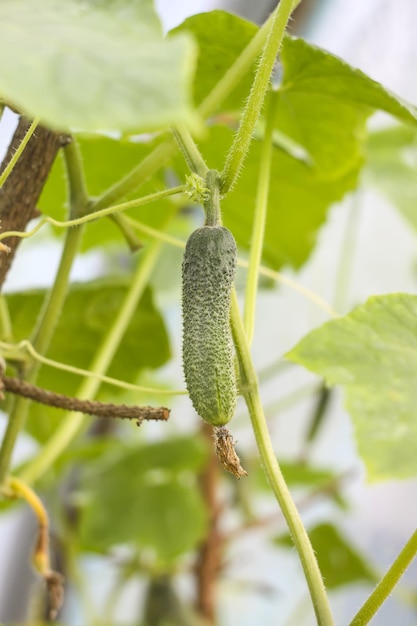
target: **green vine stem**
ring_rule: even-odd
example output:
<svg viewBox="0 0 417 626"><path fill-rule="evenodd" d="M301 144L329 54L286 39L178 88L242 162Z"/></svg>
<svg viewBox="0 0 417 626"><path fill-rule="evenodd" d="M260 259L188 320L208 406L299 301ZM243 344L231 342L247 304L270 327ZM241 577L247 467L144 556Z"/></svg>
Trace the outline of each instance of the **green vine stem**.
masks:
<svg viewBox="0 0 417 626"><path fill-rule="evenodd" d="M21 155L37 127L39 123L39 119L37 117L31 124L26 133L23 139L11 158L9 162L0 176L0 190L7 180L14 167Z"/></svg>
<svg viewBox="0 0 417 626"><path fill-rule="evenodd" d="M276 109L278 100L276 91L271 91L266 113L266 125L262 145L255 210L250 251L249 266L246 285L244 313L244 324L249 346L252 342L255 323L256 300L258 285L259 270L261 261L266 219L268 202L272 155L273 149L272 137L274 128Z"/></svg>
<svg viewBox="0 0 417 626"><path fill-rule="evenodd" d="M203 178L207 175L208 168L188 129L182 124L172 128L173 135L184 156L188 166L192 173L194 172Z"/></svg>
<svg viewBox="0 0 417 626"><path fill-rule="evenodd" d="M105 374L111 362L129 323L137 307L138 303L149 280L162 245L160 241L154 241L147 246L143 253L132 280L130 288L112 325L99 348L89 370L97 374ZM49 469L54 462L65 450L82 429L86 419L83 414L76 412L71 412L66 415L58 428L45 444L39 453L22 471L20 477L29 484L33 484L37 480ZM101 382L98 378L88 378L83 381L76 395L81 400L93 399L99 389Z"/></svg>
<svg viewBox="0 0 417 626"><path fill-rule="evenodd" d="M261 460L272 488L286 521L295 546L299 555L314 607L318 626L335 626L323 581L311 543L284 479L275 455L270 438L260 398L257 376L252 361L235 291L233 291L231 313L231 326L237 354L241 379L241 390L248 408Z"/></svg>
<svg viewBox="0 0 417 626"><path fill-rule="evenodd" d="M247 102L242 117L241 122L226 160L222 175L222 192L227 193L234 185L238 177L249 148L269 84L272 70L284 36L285 30L293 8L293 0L281 0L275 12L268 35Z"/></svg>
<svg viewBox="0 0 417 626"><path fill-rule="evenodd" d="M378 610L391 593L401 577L417 554L417 529L412 535L391 566L379 583L371 595L352 620L349 626L364 626L368 624Z"/></svg>
<svg viewBox="0 0 417 626"><path fill-rule="evenodd" d="M67 293L71 268L80 244L82 232L82 227L77 227L67 231L61 259L53 285L46 298L33 333L31 342L35 350L42 354L46 353L51 340ZM23 427L27 417L30 401L24 398L20 397L15 399L9 418L7 426L0 450L0 486L4 483L8 472L13 452L18 435ZM78 178L81 170L77 162L78 157L74 145L70 143L64 149L64 155L68 176L71 200L76 199L78 208L81 209L82 204L81 200L82 196L86 205L88 198L85 191L83 178ZM40 366L37 362L29 364L24 372L26 381L35 384ZM70 206L70 215L72 212L72 206Z"/></svg>

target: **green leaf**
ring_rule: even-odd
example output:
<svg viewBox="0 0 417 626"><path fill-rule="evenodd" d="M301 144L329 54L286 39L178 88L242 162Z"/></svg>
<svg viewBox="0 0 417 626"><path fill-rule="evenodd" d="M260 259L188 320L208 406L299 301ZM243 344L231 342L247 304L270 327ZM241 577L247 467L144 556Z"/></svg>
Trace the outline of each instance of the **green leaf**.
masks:
<svg viewBox="0 0 417 626"><path fill-rule="evenodd" d="M73 285L68 296L47 356L52 359L88 370L97 349L111 325L127 292L128 281L121 280L99 280L84 284ZM125 381L134 382L142 368L158 368L170 358L170 352L167 333L162 319L154 305L150 289L147 288L120 344L108 372L109 375ZM8 294L7 299L13 324L13 330L16 341L25 339L30 336L45 295L45 290L34 290L20 293ZM62 412L32 403L27 430L40 441L44 441L51 433L62 418ZM75 393L81 381L81 377L43 365L38 381L39 385L45 388L70 395ZM117 394L117 388L104 385L113 395Z"/></svg>
<svg viewBox="0 0 417 626"><path fill-rule="evenodd" d="M195 101L198 105L215 86L234 62L256 33L258 28L255 24L225 11L216 10L210 12L202 13L189 17L178 27L170 32L173 34L187 32L191 33L198 43L199 52L194 83L194 95ZM222 111L233 110L241 108L250 90L253 78L253 73L249 72L241 81L232 93L220 107Z"/></svg>
<svg viewBox="0 0 417 626"><path fill-rule="evenodd" d="M329 207L335 202L341 200L346 192L355 188L359 169L359 164L339 178L325 181L314 168L312 169L302 162L289 156L287 152L275 147L272 158L270 188L263 254L264 262L276 269L286 264L298 267L305 262L314 246L318 230L325 220ZM240 247L248 249L250 243L258 177L261 146L259 141L254 140L248 156L245 162L244 171L236 186L222 203L223 217L226 226L231 229ZM201 143L203 153L211 167L221 167L223 155L230 144L232 137L232 131L225 127L212 127L208 141Z"/></svg>
<svg viewBox="0 0 417 626"><path fill-rule="evenodd" d="M279 91L280 100L277 113L277 127L307 149L316 166L324 177L330 178L341 176L362 160L362 148L365 135L364 122L376 110L382 110L402 121L415 125L417 121L417 109L394 95L360 71L353 68L342 60L300 39L286 37L283 43L281 57L284 73L283 81Z"/></svg>
<svg viewBox="0 0 417 626"><path fill-rule="evenodd" d="M375 577L371 569L361 555L335 527L326 523L317 526L310 531L309 536L327 589L334 589L344 585L363 581L375 583ZM292 548L293 544L289 536L276 539L277 545L284 545Z"/></svg>
<svg viewBox="0 0 417 626"><path fill-rule="evenodd" d="M43 123L58 130L79 129L90 131L111 130L125 132L156 129L171 123L184 122L195 126L197 117L191 106L191 83L195 62L195 48L190 38L184 34L166 39L162 37L159 23L150 0L120 0L116 2L69 0L39 0L35 3L31 0L3 0L0 6L0 55L8 60L0 68L0 94L31 117L40 117Z"/></svg>
<svg viewBox="0 0 417 626"><path fill-rule="evenodd" d="M417 296L401 294L371 297L364 305L358 307L345 317L331 321L307 335L301 342L286 355L288 359L302 365L324 377L328 385L343 385L346 395L346 407L353 419L355 436L359 453L365 463L369 478L374 480L411 477L417 475L417 388L415 382L417 374Z"/></svg>
<svg viewBox="0 0 417 626"><path fill-rule="evenodd" d="M373 187L386 196L389 201L395 206L413 227L417 229L416 199L417 195L417 134L414 129L402 126L396 126L369 134L366 146L366 162L362 175L363 182Z"/></svg>
<svg viewBox="0 0 417 626"><path fill-rule="evenodd" d="M118 461L112 463L98 474L93 472L83 486L91 491L91 495L81 517L81 535L86 549L105 550L116 544L134 542L140 549L152 549L158 561L170 562L191 549L202 539L206 526L206 511L197 487L195 472L200 468L206 457L206 447L196 436L170 439L161 443L150 444L132 449L125 448Z"/></svg>

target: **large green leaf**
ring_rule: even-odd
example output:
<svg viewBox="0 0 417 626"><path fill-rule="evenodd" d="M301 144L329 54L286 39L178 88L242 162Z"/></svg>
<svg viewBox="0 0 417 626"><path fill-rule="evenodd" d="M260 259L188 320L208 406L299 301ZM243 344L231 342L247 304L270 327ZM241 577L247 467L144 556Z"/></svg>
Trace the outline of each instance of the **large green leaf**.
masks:
<svg viewBox="0 0 417 626"><path fill-rule="evenodd" d="M201 13L188 18L179 26L170 33L190 32L197 41L199 50L197 66L194 83L194 95L196 103L200 103L208 94L231 66L259 29L256 25L235 15L219 10ZM251 87L253 76L251 71L242 79L231 95L219 107L222 111L239 109L242 107Z"/></svg>
<svg viewBox="0 0 417 626"><path fill-rule="evenodd" d="M100 344L115 318L127 291L128 284L126 280L102 280L84 284L74 285L70 290L47 356L55 360L88 369ZM169 359L170 352L167 334L162 318L154 305L150 289L146 289L116 353L109 370L109 375L133 383L143 368L158 368ZM45 290L35 290L6 295L13 324L14 335L17 341L29 338L45 295ZM62 412L32 403L28 429L31 434L41 441L47 438L62 416ZM75 393L81 381L80 377L45 365L40 372L39 384L45 388L71 395ZM117 393L117 389L111 386L111 393Z"/></svg>
<svg viewBox="0 0 417 626"><path fill-rule="evenodd" d="M163 442L124 450L117 461L110 464L98 474L91 471L83 486L91 491L81 518L81 536L86 549L105 550L116 544L133 542L143 549L153 549L158 560L168 562L194 547L204 534L206 523L206 511L197 487L196 472L206 457L206 446L195 436L170 439Z"/></svg>
<svg viewBox="0 0 417 626"><path fill-rule="evenodd" d="M284 76L279 91L280 100L277 115L277 126L297 142L306 147L316 166L325 178L339 177L362 159L364 132L364 123L367 117L378 109L386 112L404 122L417 124L417 109L394 95L360 71L351 67L342 60L300 39L285 37L281 53Z"/></svg>
<svg viewBox="0 0 417 626"><path fill-rule="evenodd" d="M372 186L386 196L393 205L397 207L412 226L417 230L417 209L416 205L417 191L417 132L413 129L401 125L370 133L366 146L366 163L362 173L362 179L365 184Z"/></svg>
<svg viewBox="0 0 417 626"><path fill-rule="evenodd" d="M192 40L184 34L166 39L162 37L159 23L150 0L120 0L116 2L69 0L2 0L0 7L0 56L8 61L0 67L0 93L3 98L15 104L31 117L39 117L48 126L62 130L68 129L133 131L155 129L176 122L197 123L191 104L191 83L195 62L195 50Z"/></svg>
<svg viewBox="0 0 417 626"><path fill-rule="evenodd" d="M417 296L402 294L392 294L373 297L346 316L329 322L309 334L287 354L287 358L302 365L324 377L328 385L343 385L346 395L346 406L353 419L355 436L360 454L365 463L370 479L406 478L417 475L417 387L415 383L417 374Z"/></svg>
<svg viewBox="0 0 417 626"><path fill-rule="evenodd" d="M342 535L339 530L330 524L324 523L315 527L308 533L319 564L320 570L327 589L333 589L348 584L366 581L373 584L375 583L375 576L363 558L353 546ZM287 535L286 537L277 539L277 544L292 547L293 543Z"/></svg>

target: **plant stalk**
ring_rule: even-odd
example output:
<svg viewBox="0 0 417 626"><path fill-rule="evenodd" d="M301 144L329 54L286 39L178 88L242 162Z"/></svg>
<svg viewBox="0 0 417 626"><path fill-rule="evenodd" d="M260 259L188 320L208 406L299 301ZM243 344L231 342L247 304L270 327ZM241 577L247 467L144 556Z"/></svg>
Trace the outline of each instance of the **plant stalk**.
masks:
<svg viewBox="0 0 417 626"><path fill-rule="evenodd" d="M274 127L277 102L277 92L272 91L270 95L270 99L266 114L266 126L262 146L255 211L250 251L249 265L246 285L244 313L244 325L249 345L251 345L253 338L255 323L256 302L259 274L259 270L261 263L262 252L267 212L273 147L272 138Z"/></svg>
<svg viewBox="0 0 417 626"><path fill-rule="evenodd" d="M242 117L241 122L226 160L222 175L222 193L227 193L234 185L238 177L249 148L269 84L272 70L284 36L285 30L293 8L293 0L281 0L274 14L268 35L247 102Z"/></svg>
<svg viewBox="0 0 417 626"><path fill-rule="evenodd" d="M398 582L417 554L417 529L412 535L391 566L379 583L371 595L352 620L349 626L364 626L369 623L375 614L391 593Z"/></svg>
<svg viewBox="0 0 417 626"><path fill-rule="evenodd" d="M183 124L173 127L172 132L179 147L184 156L190 171L198 174L201 178L205 178L208 168L200 152L187 128Z"/></svg>
<svg viewBox="0 0 417 626"><path fill-rule="evenodd" d="M262 463L275 496L285 518L293 541L299 555L312 600L318 626L335 626L323 581L311 543L284 479L275 455L270 438L260 398L257 377L252 361L235 291L232 295L231 320L232 331L238 359L241 378L241 390L248 408L256 440Z"/></svg>

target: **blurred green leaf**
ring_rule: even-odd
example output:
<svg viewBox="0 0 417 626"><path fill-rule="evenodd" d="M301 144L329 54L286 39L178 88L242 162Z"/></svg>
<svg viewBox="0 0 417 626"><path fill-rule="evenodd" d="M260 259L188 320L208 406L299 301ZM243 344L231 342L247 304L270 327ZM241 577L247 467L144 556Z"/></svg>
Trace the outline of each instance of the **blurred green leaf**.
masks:
<svg viewBox="0 0 417 626"><path fill-rule="evenodd" d="M194 95L197 105L204 99L235 61L259 29L256 25L233 14L218 10L208 12L196 14L188 18L178 27L172 30L170 34L175 34L185 32L191 33L198 44L199 51L194 83ZM231 94L219 108L223 111L233 110L241 108L250 90L253 78L253 72L248 72Z"/></svg>
<svg viewBox="0 0 417 626"><path fill-rule="evenodd" d="M327 589L334 589L344 585L364 581L374 584L376 581L373 572L359 552L342 535L339 530L330 524L324 523L315 527L309 532L309 536L318 561L319 567ZM276 543L281 546L286 546L292 548L293 544L289 536L276 538Z"/></svg>
<svg viewBox="0 0 417 626"><path fill-rule="evenodd" d="M109 130L127 132L156 129L174 123L183 122L195 125L197 117L191 106L191 85L196 53L192 40L185 34L164 39L151 0L119 0L115 2L82 2L78 0L36 0L3 0L0 6L0 54L9 61L0 68L0 90L1 96L23 110L29 117L40 117L43 123L58 130L79 129L90 131Z"/></svg>
<svg viewBox="0 0 417 626"><path fill-rule="evenodd" d="M365 184L372 186L385 195L390 202L396 207L413 227L417 230L417 212L416 208L417 188L417 133L414 129L402 126L396 126L369 134L366 146L366 164L363 170L362 177Z"/></svg>
<svg viewBox="0 0 417 626"><path fill-rule="evenodd" d="M287 36L284 41L281 52L281 60L283 67L283 82L279 89L279 103L277 109L277 127L297 142L305 147L322 176L329 179L338 178L350 171L363 160L363 144L365 137L364 121L376 110L382 110L404 122L417 125L417 109L396 96L362 72L353 68L341 59L300 39Z"/></svg>
<svg viewBox="0 0 417 626"><path fill-rule="evenodd" d="M74 284L69 293L49 350L47 354L49 358L85 369L88 369L97 349L119 310L127 291L128 279L110 280L105 279L83 284ZM154 304L149 287L144 293L110 366L108 374L125 381L134 382L142 368L158 368L170 358L170 351L167 333L162 319ZM16 342L30 336L45 295L45 290L30 290L20 293L8 294L7 298ZM28 431L40 441L44 441L62 417L62 412L32 403L31 416L28 422ZM80 383L80 377L48 366L42 366L38 382L44 388L71 395L75 393ZM111 386L111 394L117 394L117 389Z"/></svg>
<svg viewBox="0 0 417 626"><path fill-rule="evenodd" d="M91 490L88 503L82 513L81 536L86 549L103 550L120 543L135 543L142 549L153 549L159 562L170 562L193 547L203 537L206 525L206 512L197 484L195 472L200 468L206 457L206 446L197 436L174 438L160 443L144 445L134 449L126 449L116 462L111 463L98 472L88 473L83 487Z"/></svg>
<svg viewBox="0 0 417 626"><path fill-rule="evenodd" d="M417 388L415 382L417 374L417 296L402 294L392 294L373 297L344 317L330 321L307 335L286 355L288 359L304 366L322 376L328 385L343 385L346 395L346 407L353 419L355 436L359 453L364 460L370 480L405 478L417 475L417 457L415 453L417 442Z"/></svg>

